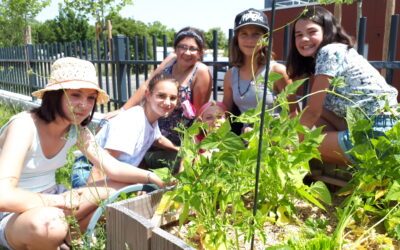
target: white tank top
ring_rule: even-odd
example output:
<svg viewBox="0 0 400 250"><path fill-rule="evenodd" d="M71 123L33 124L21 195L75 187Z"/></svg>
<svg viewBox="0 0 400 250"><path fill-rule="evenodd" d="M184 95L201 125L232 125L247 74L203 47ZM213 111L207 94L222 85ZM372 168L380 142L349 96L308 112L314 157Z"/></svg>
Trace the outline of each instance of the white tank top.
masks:
<svg viewBox="0 0 400 250"><path fill-rule="evenodd" d="M23 164L23 168L19 180L18 187L24 189L34 192L41 192L55 185L56 184L55 175L56 170L61 167L66 163L68 149L74 145L75 146L77 135L75 126L71 126L71 128L66 139L66 142L62 149L52 158L46 158L43 153L40 142L37 129L30 113L26 112L23 112L12 117L0 130L0 152L1 152L5 137L3 133L12 121L18 119L22 119L28 123L32 124L35 128L31 147L27 153Z"/></svg>

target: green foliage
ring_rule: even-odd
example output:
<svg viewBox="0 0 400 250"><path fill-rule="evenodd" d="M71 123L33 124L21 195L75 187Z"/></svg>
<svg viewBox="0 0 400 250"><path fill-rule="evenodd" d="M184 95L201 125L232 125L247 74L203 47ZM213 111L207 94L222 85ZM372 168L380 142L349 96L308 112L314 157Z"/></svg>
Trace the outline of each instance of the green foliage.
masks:
<svg viewBox="0 0 400 250"><path fill-rule="evenodd" d="M89 40L94 37L90 37L90 32L91 26L90 26L87 18L69 8L62 8L60 4L58 16L52 20L48 20L42 24L35 24L33 27L33 37L35 42L40 43L68 42L80 41Z"/></svg>
<svg viewBox="0 0 400 250"><path fill-rule="evenodd" d="M129 37L131 46L130 50L133 57L133 53L136 53L134 46L135 35L139 37L138 42L139 48L144 48L143 40L143 36L147 38L148 45L147 50L148 59L153 57L153 43L152 36L154 35L156 38L157 46L162 46L163 42L163 35L165 34L167 37L167 45L172 47L174 38L175 31L173 29L169 29L164 25L157 21L157 22L146 24L140 21L137 21L130 18L125 18L115 13L108 16L107 19L111 20L113 28L113 35L121 34L125 35ZM140 58L144 58L144 50L140 49L138 57ZM162 60L162 58L157 58L158 60Z"/></svg>
<svg viewBox="0 0 400 250"><path fill-rule="evenodd" d="M213 32L216 31L217 31L218 40L217 44L219 49L227 50L228 46L228 42L225 34L222 30L221 28L217 27L209 29L206 33L205 31L204 33L206 48L213 48Z"/></svg>
<svg viewBox="0 0 400 250"><path fill-rule="evenodd" d="M192 139L204 125L197 123L183 131L184 135L181 151L184 166L184 170L178 177L179 183L174 191L176 201L182 203L184 208L180 218L181 224L188 219L193 223L192 232L199 234L206 246L223 246L229 249L237 246L237 239L243 235L248 242L253 232L261 239L265 239L264 224L268 221L280 224L288 223L295 212L294 203L296 199L304 199L318 206L323 208L321 201L329 204L331 200L330 195L324 184L317 183L310 187L303 183L303 178L309 171L308 161L313 158L319 158L318 145L322 141L321 128L311 131L300 125L299 118L290 119L286 97L287 93L283 92L278 100L286 103L278 103L282 109L278 118L267 112L264 117L265 121L262 151L259 190L257 205L257 214L253 216L252 207L254 195L255 175L259 140L261 105L254 109L247 112L236 118L239 121L254 124L253 130L240 136L231 132L229 122L225 122L219 129L211 133L199 144L194 144ZM226 231L235 232L234 239L227 237ZM299 133L304 134L304 140L299 143L298 138ZM198 154L200 149L205 150L208 154Z"/></svg>
<svg viewBox="0 0 400 250"><path fill-rule="evenodd" d="M32 21L43 8L47 6L51 2L48 0L4 0L0 2L0 25L2 32L0 39L0 46L15 46L24 44L24 33L28 23Z"/></svg>
<svg viewBox="0 0 400 250"><path fill-rule="evenodd" d="M113 13L117 13L125 6L133 4L133 0L63 0L67 8L73 9L85 16L90 16L94 18L98 22L103 22L108 14Z"/></svg>
<svg viewBox="0 0 400 250"><path fill-rule="evenodd" d="M0 127L1 127L14 115L22 111L22 110L19 106L7 104L0 102Z"/></svg>
<svg viewBox="0 0 400 250"><path fill-rule="evenodd" d="M71 189L71 179L72 167L75 160L75 156L74 156L73 152L77 150L77 148L78 147L74 146L70 148L67 155L67 163L62 167L56 170L56 183L64 185L67 189Z"/></svg>
<svg viewBox="0 0 400 250"><path fill-rule="evenodd" d="M53 43L57 42L57 38L53 30L54 24L55 24L55 20L48 20L43 23L37 21L33 21L31 27L32 25L32 37L33 43Z"/></svg>

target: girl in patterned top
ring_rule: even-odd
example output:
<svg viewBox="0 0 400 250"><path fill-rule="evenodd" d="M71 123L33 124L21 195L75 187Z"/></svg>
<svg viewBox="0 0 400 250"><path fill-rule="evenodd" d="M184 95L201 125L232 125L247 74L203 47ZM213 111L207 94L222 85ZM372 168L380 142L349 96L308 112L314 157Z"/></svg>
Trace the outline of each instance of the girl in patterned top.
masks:
<svg viewBox="0 0 400 250"><path fill-rule="evenodd" d="M375 68L352 48L353 43L351 39L337 22L332 14L322 7L316 6L309 9L295 22L292 37L292 45L287 64L289 76L293 79L311 77L311 93L317 93L310 96L301 119L301 123L309 128L323 126L326 135L320 147L322 159L327 162L342 164L355 161L352 157L346 153L352 146L345 120L348 107L360 108L369 116L380 114L384 109L386 103L394 109L397 105L397 90L388 84ZM389 116L380 116L375 121L375 130L385 131L393 126L396 120ZM343 84L339 86L330 86L333 78L343 78ZM327 93L321 90L334 88L335 92L347 98L343 98L333 94Z"/></svg>

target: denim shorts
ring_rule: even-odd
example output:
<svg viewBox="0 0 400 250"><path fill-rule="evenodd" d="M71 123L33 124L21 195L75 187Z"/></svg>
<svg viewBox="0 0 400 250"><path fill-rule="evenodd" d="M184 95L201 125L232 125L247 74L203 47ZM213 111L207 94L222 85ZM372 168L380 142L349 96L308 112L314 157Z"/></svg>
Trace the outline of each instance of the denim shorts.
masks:
<svg viewBox="0 0 400 250"><path fill-rule="evenodd" d="M8 244L8 243L5 236L5 229L7 224L12 217L15 213L11 212L0 212L0 246L4 247L8 249L12 249ZM63 193L68 190L62 185L56 185L40 193L53 194L59 194Z"/></svg>
<svg viewBox="0 0 400 250"><path fill-rule="evenodd" d="M399 118L391 116L392 115L379 115L374 118L374 123L372 127L372 131L370 135L369 134L370 138L376 138L374 137L384 136L386 131L390 130L398 121ZM350 154L349 155L349 150L353 148L353 144L350 137L349 131L348 129L344 131L340 131L338 134L338 142L340 147L344 153L346 158L353 164L357 162L355 158Z"/></svg>
<svg viewBox="0 0 400 250"><path fill-rule="evenodd" d="M81 156L77 158L76 158L72 168L71 180L72 188L77 188L85 186L90 175L93 165L89 162L85 156Z"/></svg>

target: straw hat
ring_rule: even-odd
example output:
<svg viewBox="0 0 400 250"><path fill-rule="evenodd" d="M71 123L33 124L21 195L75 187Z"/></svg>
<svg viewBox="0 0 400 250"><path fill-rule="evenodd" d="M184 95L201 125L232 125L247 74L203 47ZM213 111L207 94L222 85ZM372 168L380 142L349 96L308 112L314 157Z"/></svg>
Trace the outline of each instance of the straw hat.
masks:
<svg viewBox="0 0 400 250"><path fill-rule="evenodd" d="M32 93L32 96L42 99L44 93L48 91L52 91L62 89L94 89L98 91L97 104L103 104L109 102L109 97L106 92L99 87L95 69L94 65L90 62L85 60L80 59L71 57L65 57L57 60L52 64L50 78L48 83L44 89L39 90Z"/></svg>

